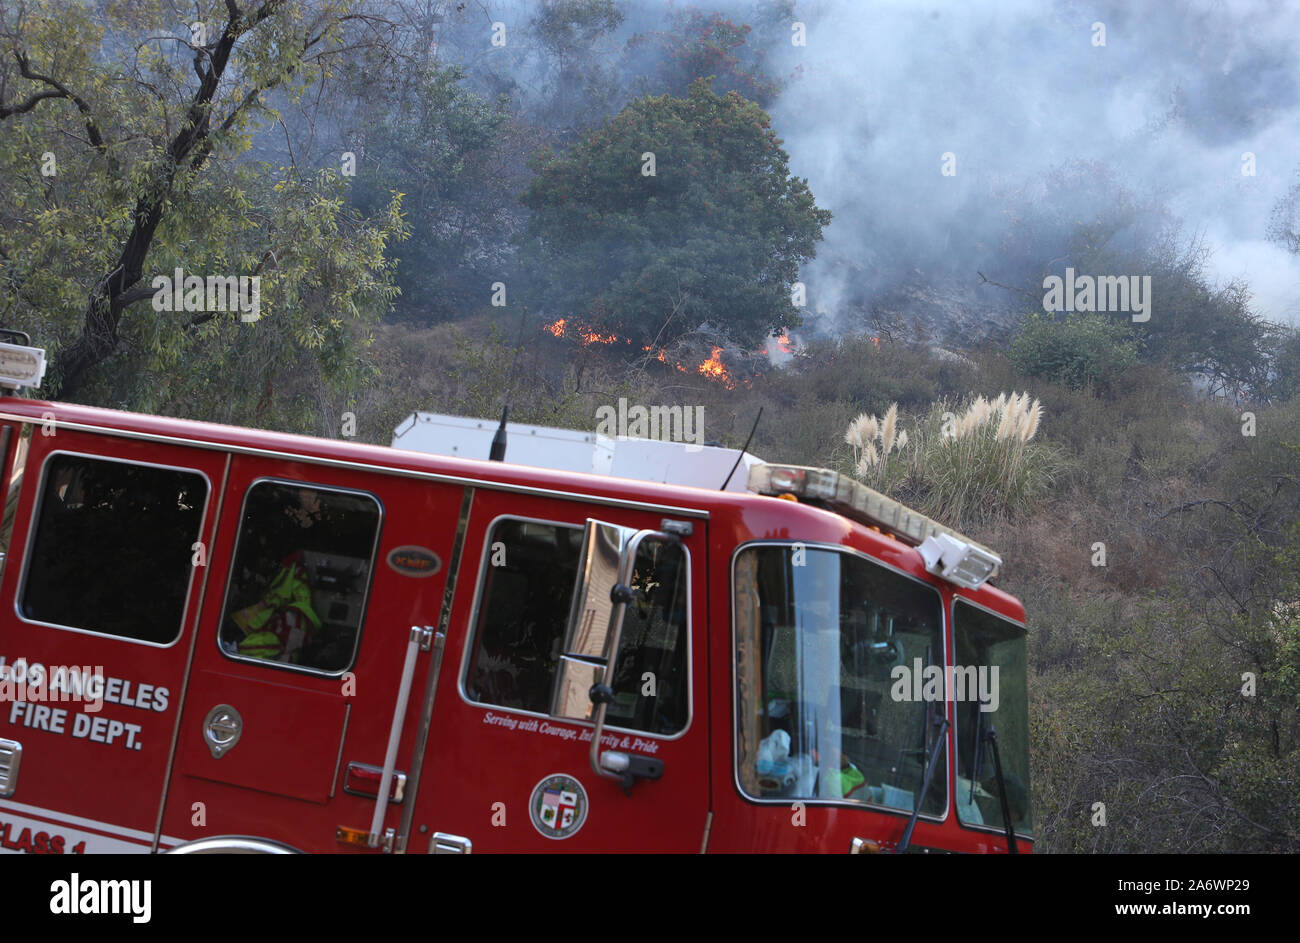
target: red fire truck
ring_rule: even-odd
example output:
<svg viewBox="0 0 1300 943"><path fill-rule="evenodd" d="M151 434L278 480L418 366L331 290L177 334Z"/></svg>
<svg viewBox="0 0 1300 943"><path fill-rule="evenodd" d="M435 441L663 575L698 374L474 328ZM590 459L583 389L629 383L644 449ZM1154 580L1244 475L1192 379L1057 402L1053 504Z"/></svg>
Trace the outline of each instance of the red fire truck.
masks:
<svg viewBox="0 0 1300 943"><path fill-rule="evenodd" d="M890 851L1025 852L1031 848L1024 609L990 582L1001 562L994 553L846 477L824 469L761 463L750 470L748 492L710 490L417 452L12 397L0 398L0 597L0 851L37 853L258 851L348 853ZM0 373L39 382L35 349L7 344Z"/></svg>

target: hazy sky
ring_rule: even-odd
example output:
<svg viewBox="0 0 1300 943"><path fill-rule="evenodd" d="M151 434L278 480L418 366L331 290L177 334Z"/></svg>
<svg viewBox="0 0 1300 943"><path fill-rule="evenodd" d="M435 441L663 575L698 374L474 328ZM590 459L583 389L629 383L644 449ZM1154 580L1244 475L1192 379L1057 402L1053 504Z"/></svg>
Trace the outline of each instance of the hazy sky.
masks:
<svg viewBox="0 0 1300 943"><path fill-rule="evenodd" d="M998 229L1006 206L988 197L1006 187L1031 187L1050 169L1071 160L1102 161L1137 195L1159 195L1190 235L1201 233L1213 251L1209 269L1220 281L1242 276L1253 286L1256 310L1275 319L1300 322L1300 260L1267 241L1266 232L1274 205L1300 175L1300 4L1251 0L1119 0L1087 3L1055 0L804 0L796 11L807 24L807 47L781 50L782 72L801 64L802 70L771 110L796 174L807 176L820 204L836 213L818 260L805 273L813 303L835 297L835 258L864 258L890 229L909 245L942 247L945 254L971 252L971 268L982 258L972 242ZM1109 194L1100 192L1068 209L1083 217L1103 211ZM955 154L957 176L944 178L939 171L943 152ZM1242 175L1244 152L1255 154L1255 176Z"/></svg>

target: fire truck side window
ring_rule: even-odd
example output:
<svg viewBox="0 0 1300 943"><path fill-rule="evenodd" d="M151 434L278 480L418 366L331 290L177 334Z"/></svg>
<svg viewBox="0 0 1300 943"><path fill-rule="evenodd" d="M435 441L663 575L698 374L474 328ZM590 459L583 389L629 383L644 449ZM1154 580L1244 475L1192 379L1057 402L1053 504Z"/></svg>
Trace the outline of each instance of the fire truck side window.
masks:
<svg viewBox="0 0 1300 943"><path fill-rule="evenodd" d="M261 481L252 484L246 496L221 626L220 641L223 652L233 658L261 660L310 671L338 673L348 669L355 657L380 527L380 507L373 495L337 491L287 482Z"/></svg>
<svg viewBox="0 0 1300 943"><path fill-rule="evenodd" d="M20 606L22 617L33 621L165 645L179 638L192 574L192 545L200 539L203 512L208 495L208 481L199 473L68 454L56 454L46 461L33 541Z"/></svg>
<svg viewBox="0 0 1300 943"><path fill-rule="evenodd" d="M548 711L584 535L579 527L506 519L495 522L488 540L489 559L477 615L476 646L466 682L466 692L474 701L541 713Z"/></svg>
<svg viewBox="0 0 1300 943"><path fill-rule="evenodd" d="M575 526L505 519L495 522L487 541L487 565L476 617L475 645L465 680L466 694L476 702L545 714L549 711L581 553L583 529ZM678 545L648 540L640 550L633 582L638 596L625 617L614 686L615 700L606 711L609 724L666 735L681 731L688 721L688 698L686 610L687 572L684 553Z"/></svg>

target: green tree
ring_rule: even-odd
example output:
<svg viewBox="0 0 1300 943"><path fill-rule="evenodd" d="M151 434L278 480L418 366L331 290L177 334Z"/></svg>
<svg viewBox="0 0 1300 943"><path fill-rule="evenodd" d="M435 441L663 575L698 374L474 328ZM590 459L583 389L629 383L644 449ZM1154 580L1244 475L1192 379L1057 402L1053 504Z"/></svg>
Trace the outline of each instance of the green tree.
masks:
<svg viewBox="0 0 1300 943"><path fill-rule="evenodd" d="M6 324L27 329L53 354L47 391L66 398L135 403L167 408L161 397L184 395L160 392L148 379L215 367L238 331L265 370L288 361L327 370L360 335L355 328L378 317L392 295L383 246L404 232L395 198L370 221L347 210L336 177L239 162L258 126L276 119L265 98L273 89L298 102L303 92L326 77L360 12L350 0L207 2L183 14L171 6L151 4L87 4L71 0L32 0L0 13L0 168L6 191L0 206L0 311ZM237 313L155 311L153 279L179 268L198 276L261 278L260 320L241 324ZM261 383L229 383L219 391L228 400L253 392Z"/></svg>
<svg viewBox="0 0 1300 943"><path fill-rule="evenodd" d="M1277 338L1276 346L1272 359L1273 368L1271 385L1269 391L1272 398L1278 401L1283 401L1300 395L1300 330L1289 328L1280 332Z"/></svg>
<svg viewBox="0 0 1300 943"><path fill-rule="evenodd" d="M412 235L391 253L401 254L395 277L401 292L400 314L404 320L449 321L487 302L490 283L508 276L510 239L522 221L517 199L525 168L510 161L517 132L503 101L489 102L464 87L461 69L431 66L424 70L405 99L375 110L375 117L358 130L366 144L350 199L367 216L382 213L397 189L404 191L403 207Z"/></svg>
<svg viewBox="0 0 1300 943"><path fill-rule="evenodd" d="M1044 378L1077 389L1089 387L1102 391L1109 390L1120 375L1138 361L1136 342L1124 324L1105 315L1071 315L1061 322L1048 315L1034 312L1027 317L1011 345L1009 358L1022 375Z"/></svg>
<svg viewBox="0 0 1300 943"><path fill-rule="evenodd" d="M670 12L666 29L637 35L628 41L627 53L630 67L646 69L642 81L649 90L684 96L694 80L713 77L715 86L720 92L735 91L766 108L771 104L781 89L781 82L768 74L763 50L750 40L755 28L747 24L734 22L719 13L707 13L694 6ZM793 4L785 0L778 0L755 10L762 25L761 40L789 42L789 22L795 19Z"/></svg>
<svg viewBox="0 0 1300 943"><path fill-rule="evenodd" d="M638 99L563 157L544 152L536 163L537 176L522 198L531 211L524 254L542 285L542 299L551 317L574 317L588 325L629 337L637 348L667 344L707 323L742 343L757 347L766 332L777 333L800 322L790 294L801 262L811 258L831 213L817 208L806 180L789 176L788 159L761 108L737 94L716 95L706 81L698 81L685 98L651 97Z"/></svg>
<svg viewBox="0 0 1300 943"><path fill-rule="evenodd" d="M1220 285L1213 283L1204 271L1210 248L1197 241L1180 246L1172 238L1148 251L1127 270L1151 274L1151 303L1150 320L1133 326L1140 336L1142 359L1162 363L1185 373L1202 374L1219 390L1260 396L1268 390L1273 354L1285 329L1263 318L1252 309L1249 288L1239 280Z"/></svg>
<svg viewBox="0 0 1300 943"><path fill-rule="evenodd" d="M168 232L154 254L158 267L182 265L198 271L269 270L270 295L257 321L251 324L219 312L153 312L123 324L122 341L128 353L105 364L93 389L99 401L129 404L142 411L327 434L337 432L338 417L374 373L366 360L371 328L390 305L396 291L386 250L393 234L405 232L397 200L389 203L375 220L360 220L347 209L344 183L330 170L301 176L289 169L242 164L230 178L213 179L228 202L227 214L208 216L225 227L210 234L216 253L191 238L178 253ZM204 206L219 195L195 194Z"/></svg>
<svg viewBox="0 0 1300 943"><path fill-rule="evenodd" d="M624 15L614 0L541 0L531 26L541 45L549 97L541 112L542 121L549 127L564 130L587 127L616 108L615 100L619 93L619 82L615 71L604 65L614 51L611 34L623 23Z"/></svg>

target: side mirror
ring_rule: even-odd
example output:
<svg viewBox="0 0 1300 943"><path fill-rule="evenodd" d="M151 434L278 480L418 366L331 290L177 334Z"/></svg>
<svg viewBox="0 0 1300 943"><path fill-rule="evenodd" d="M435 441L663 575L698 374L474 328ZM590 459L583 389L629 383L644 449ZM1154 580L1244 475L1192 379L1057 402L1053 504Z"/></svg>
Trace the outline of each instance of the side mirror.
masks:
<svg viewBox="0 0 1300 943"><path fill-rule="evenodd" d="M619 582L623 554L637 532L633 529L589 519L586 527L564 643L553 691L551 710L552 715L592 722L596 706L589 693L605 679L611 658L610 636L614 628L616 604L610 592ZM618 614L621 629L621 610Z"/></svg>
<svg viewBox="0 0 1300 943"><path fill-rule="evenodd" d="M615 605L611 592L617 584L630 581L630 571L625 579L620 580L623 558L638 532L633 529L589 519L587 523L569 618L565 651L574 657L589 659L605 659L608 655L608 642Z"/></svg>
<svg viewBox="0 0 1300 943"><path fill-rule="evenodd" d="M565 639L552 696L552 715L595 723L590 754L591 767L599 776L620 780L627 789L638 778L657 778L662 772L662 763L656 761L654 770L642 770L639 764L623 763L621 755L607 755L602 762L600 749L607 706L613 699L612 683L620 644L624 614L634 595L630 588L638 551L644 539L653 538L675 541L679 539L656 531L632 529L588 518Z"/></svg>

